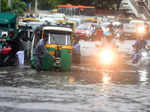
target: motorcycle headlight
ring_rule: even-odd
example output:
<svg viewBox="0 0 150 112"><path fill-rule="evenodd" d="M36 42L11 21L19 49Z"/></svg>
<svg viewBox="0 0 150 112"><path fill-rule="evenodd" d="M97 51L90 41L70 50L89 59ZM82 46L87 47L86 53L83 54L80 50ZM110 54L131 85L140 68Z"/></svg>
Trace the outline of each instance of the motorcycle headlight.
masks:
<svg viewBox="0 0 150 112"><path fill-rule="evenodd" d="M145 27L143 26L139 26L137 29L137 33L142 34L143 34L147 31L145 31Z"/></svg>
<svg viewBox="0 0 150 112"><path fill-rule="evenodd" d="M112 50L110 50L104 49L106 50L102 50L100 54L100 62L104 64L108 64L106 65L111 64L113 63L115 54L114 53Z"/></svg>

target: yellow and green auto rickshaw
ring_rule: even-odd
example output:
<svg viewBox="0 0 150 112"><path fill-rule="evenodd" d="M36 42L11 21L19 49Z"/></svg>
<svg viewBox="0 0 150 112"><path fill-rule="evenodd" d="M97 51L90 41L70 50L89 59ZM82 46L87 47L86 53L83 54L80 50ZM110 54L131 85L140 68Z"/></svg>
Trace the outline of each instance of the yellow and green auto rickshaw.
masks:
<svg viewBox="0 0 150 112"><path fill-rule="evenodd" d="M45 35L49 35L49 38L47 42L46 47L48 49L49 53L50 54L55 56L57 58L54 60L53 61L52 57L45 55L47 54L43 55L42 65L42 69L45 70L49 70L58 69L62 71L69 71L71 69L72 59L72 29L67 27L59 26L50 26L46 25L41 27L41 33L39 37L35 32L35 35L33 37L31 51L31 64L34 68L36 65L36 58L34 54L36 45L40 38L40 37L45 38Z"/></svg>
<svg viewBox="0 0 150 112"><path fill-rule="evenodd" d="M69 20L64 19L62 20L58 20L55 22L60 23L64 23L70 25L71 29L72 27L73 32L75 32L76 26L74 22Z"/></svg>

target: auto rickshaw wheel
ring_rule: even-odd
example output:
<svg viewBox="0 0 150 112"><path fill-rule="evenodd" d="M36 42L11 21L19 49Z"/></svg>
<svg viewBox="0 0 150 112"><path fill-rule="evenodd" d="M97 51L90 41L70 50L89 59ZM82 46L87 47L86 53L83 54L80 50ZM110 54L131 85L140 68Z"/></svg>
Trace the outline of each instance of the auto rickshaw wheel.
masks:
<svg viewBox="0 0 150 112"><path fill-rule="evenodd" d="M12 65L17 65L18 63L18 59L16 55L15 57L10 59L7 64L7 65L14 66Z"/></svg>
<svg viewBox="0 0 150 112"><path fill-rule="evenodd" d="M59 67L55 67L54 71L55 69L55 72L61 72L62 71Z"/></svg>

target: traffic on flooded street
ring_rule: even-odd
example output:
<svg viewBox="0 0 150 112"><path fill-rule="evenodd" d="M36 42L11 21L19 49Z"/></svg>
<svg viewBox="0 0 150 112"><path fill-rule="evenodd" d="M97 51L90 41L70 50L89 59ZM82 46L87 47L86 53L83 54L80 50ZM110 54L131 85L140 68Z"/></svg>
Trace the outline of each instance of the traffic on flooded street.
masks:
<svg viewBox="0 0 150 112"><path fill-rule="evenodd" d="M0 0L0 112L150 112L150 45L150 2L147 0L142 1L138 0L101 0L101 2L97 0L93 1L89 0L85 2L77 1L41 0Z"/></svg>

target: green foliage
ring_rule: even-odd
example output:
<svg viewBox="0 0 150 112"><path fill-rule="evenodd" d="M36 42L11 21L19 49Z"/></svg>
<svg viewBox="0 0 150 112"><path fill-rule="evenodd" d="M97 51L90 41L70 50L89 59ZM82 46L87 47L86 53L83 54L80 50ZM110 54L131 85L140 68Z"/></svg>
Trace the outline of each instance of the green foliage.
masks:
<svg viewBox="0 0 150 112"><path fill-rule="evenodd" d="M56 8L58 4L66 4L81 5L86 5L95 6L96 8L103 9L109 9L118 10L121 2L123 0L38 0L38 9L43 10L48 10ZM8 0L2 0L1 9L3 12L10 11L18 14L21 15L24 13L26 5L24 1L25 0L11 0L12 3L10 8L8 5ZM26 1L31 3L32 8L34 9L34 4L35 0L26 0Z"/></svg>
<svg viewBox="0 0 150 112"><path fill-rule="evenodd" d="M59 0L48 0L48 3L52 9L55 8L57 8L55 7L59 4Z"/></svg>
<svg viewBox="0 0 150 112"><path fill-rule="evenodd" d="M26 5L24 1L20 0L11 0L11 4L10 8L8 5L8 1L6 0L2 0L1 4L2 8L1 6L1 12L9 12L16 13L18 15L23 15L25 10Z"/></svg>
<svg viewBox="0 0 150 112"><path fill-rule="evenodd" d="M1 3L1 11L3 12L7 12L11 9L10 8L8 5L8 1L6 0L2 0Z"/></svg>
<svg viewBox="0 0 150 112"><path fill-rule="evenodd" d="M26 0L26 2L32 2L34 0Z"/></svg>
<svg viewBox="0 0 150 112"><path fill-rule="evenodd" d="M38 0L38 8L41 10L47 10L52 9L57 7L57 5L62 3L62 0Z"/></svg>
<svg viewBox="0 0 150 112"><path fill-rule="evenodd" d="M11 12L16 13L18 15L23 15L25 10L26 5L24 1L20 0L11 0L12 4L11 5Z"/></svg>

